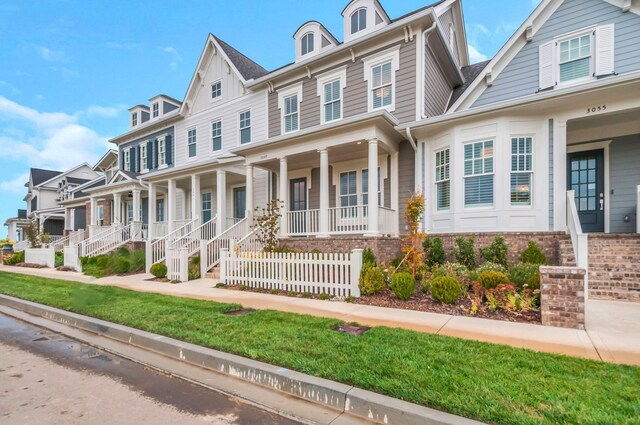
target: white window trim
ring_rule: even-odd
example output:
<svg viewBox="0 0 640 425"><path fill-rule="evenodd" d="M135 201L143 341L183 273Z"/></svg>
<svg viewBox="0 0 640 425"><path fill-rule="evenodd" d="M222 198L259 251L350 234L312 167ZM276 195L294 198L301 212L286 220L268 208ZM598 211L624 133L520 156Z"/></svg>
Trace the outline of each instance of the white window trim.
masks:
<svg viewBox="0 0 640 425"><path fill-rule="evenodd" d="M508 187L508 197L506 205L508 205L514 209L533 209L535 201L535 194L534 190L535 184L536 156L535 145L536 147L536 138L534 134L514 134L509 136L508 140L509 142L509 161L508 170L509 174ZM531 138L532 142L531 165L531 171L513 171L511 162L513 157L511 144L513 138ZM528 172L531 176L530 187L529 189L530 193L530 205L520 204L513 204L511 200L511 174L524 174ZM494 156L495 154L495 145L494 147Z"/></svg>
<svg viewBox="0 0 640 425"><path fill-rule="evenodd" d="M213 191L211 190L205 190L201 192L200 199L200 216L203 220L204 218L204 200L203 198L206 193L210 196L209 204L210 202L210 209L209 209L205 211L209 211L211 216L211 220L215 219L214 214L214 201L215 199L213 195Z"/></svg>
<svg viewBox="0 0 640 425"><path fill-rule="evenodd" d="M156 120L160 118L162 114L161 115L160 101L158 101L153 103L152 102L150 114L151 118L151 119ZM154 113L153 109L156 104L158 107L158 116L154 117L153 114Z"/></svg>
<svg viewBox="0 0 640 425"><path fill-rule="evenodd" d="M147 148L148 146L148 141L147 141L140 143L140 163L141 173L148 173L149 171L149 153ZM143 152L144 150L144 154L143 156Z"/></svg>
<svg viewBox="0 0 640 425"><path fill-rule="evenodd" d="M211 151L212 151L214 155L218 155L222 153L223 151L223 147L224 139L223 134L224 128L223 119L222 117L218 117L211 120L209 125L210 133ZM213 124L215 123L220 123L220 130L221 148L218 150L214 150L213 131Z"/></svg>
<svg viewBox="0 0 640 425"><path fill-rule="evenodd" d="M197 131L197 127L193 126L195 127L191 127L186 130L187 150L187 160L193 160L198 157L197 139L198 135ZM195 147L195 155L190 157L189 153L189 149L191 145L189 138L190 138L189 134L191 131L195 131L195 140L193 144Z"/></svg>
<svg viewBox="0 0 640 425"><path fill-rule="evenodd" d="M347 81L347 65L334 70L316 76L317 82L317 94L320 98L321 116L321 123L326 124L327 123L325 114L324 89L325 84L339 80L340 84L340 118L329 121L333 123L344 119L344 91Z"/></svg>
<svg viewBox="0 0 640 425"><path fill-rule="evenodd" d="M131 127L137 127L139 123L138 120L138 113L137 111L131 113ZM134 122L135 120L135 124Z"/></svg>
<svg viewBox="0 0 640 425"><path fill-rule="evenodd" d="M244 109L239 111L237 115L238 130L237 135L237 142L239 146L248 145L252 143L254 135L253 128L253 124L254 118L252 108L247 108L249 109ZM251 124L247 127L241 127L241 115L246 112L250 112L250 120ZM243 144L241 138L242 130L247 128L251 129L250 130L250 138L249 142Z"/></svg>
<svg viewBox="0 0 640 425"><path fill-rule="evenodd" d="M278 107L280 110L281 134L291 134L301 130L301 104L303 101L303 83L299 83L294 85L278 91ZM293 95L297 95L298 105L298 129L291 131L285 133L284 106L284 99L289 97Z"/></svg>
<svg viewBox="0 0 640 425"><path fill-rule="evenodd" d="M496 210L496 160L497 154L496 137L488 137L462 143L462 161L461 174L463 182L462 199L462 205L464 210L474 211L491 210ZM493 163L492 169L494 171L490 173L472 174L467 176L464 172L464 162L465 164L464 154L465 146L480 143L488 142L493 141L493 153L492 157ZM493 176L493 186L492 190L493 196L493 200L491 205L487 205L467 206L465 201L466 191L466 182L467 178L479 177L488 175Z"/></svg>
<svg viewBox="0 0 640 425"><path fill-rule="evenodd" d="M163 136L158 138L158 169L161 169L168 168L167 155L166 142L166 138ZM161 152L162 153L164 154L164 160L162 160Z"/></svg>
<svg viewBox="0 0 640 425"><path fill-rule="evenodd" d="M367 82L367 102L368 112L385 109L391 112L395 111L397 89L396 84L396 74L399 69L399 61L400 44L387 50L375 54L362 59L364 66L364 78ZM392 103L386 106L373 109L372 82L372 69L377 66L387 62L391 62L392 73L391 77L392 91Z"/></svg>
<svg viewBox="0 0 640 425"><path fill-rule="evenodd" d="M104 226L104 206L102 205L97 205L96 217L96 221L99 226Z"/></svg>
<svg viewBox="0 0 640 425"><path fill-rule="evenodd" d="M438 153L445 152L443 151L449 150L449 178L445 180L437 180L434 175L433 180L434 195L433 197L435 201L433 209L434 214L445 214L450 213L452 209L453 199L453 162L454 158L453 154L453 150L450 145L446 145L448 146L443 146L433 151L432 161L433 167L433 171L435 172L437 168L436 162ZM445 181L449 181L449 207L446 209L438 209L438 193L437 188L438 184Z"/></svg>
<svg viewBox="0 0 640 425"><path fill-rule="evenodd" d="M130 172L131 170L131 148L128 148L123 150L124 160L124 171Z"/></svg>
<svg viewBox="0 0 640 425"><path fill-rule="evenodd" d="M302 35L299 42L300 44L299 49L300 47L300 56L303 57L310 55L308 54L313 54L316 50L316 39L317 35L316 35L315 31L311 30ZM309 50L305 53L303 53L303 43L305 39L305 38L310 35L314 36L313 37L313 42L311 45L311 50Z"/></svg>
<svg viewBox="0 0 640 425"><path fill-rule="evenodd" d="M567 87L584 83L596 80L595 73L595 39L594 32L596 29L596 25L588 28L583 29L554 38L555 45L554 58L555 62L554 66L554 70L556 74L556 79L558 87ZM572 39L581 37L585 35L590 35L590 56L589 61L590 71L587 77L571 80L564 82L560 82L560 43Z"/></svg>
<svg viewBox="0 0 640 425"><path fill-rule="evenodd" d="M369 26L370 22L369 11L367 7L363 6L352 11L348 16L348 20L349 30L348 32L350 36L354 36L367 30ZM359 29L354 32L352 26L352 21L355 14L361 12L359 11L364 11L364 28ZM360 18L358 18L358 27L360 27Z"/></svg>
<svg viewBox="0 0 640 425"><path fill-rule="evenodd" d="M335 193L335 204L336 208L340 208L340 174L345 172L356 171L356 178L358 201L358 206L362 206L362 171L368 168L368 159L365 158L335 163L332 163L332 178L336 188ZM380 171L380 194L381 206L385 206L385 198L384 181L390 178L386 154L380 154L378 157L378 167Z"/></svg>
<svg viewBox="0 0 640 425"><path fill-rule="evenodd" d="M210 101L211 103L218 102L223 98L223 94L222 79L218 79L220 80L213 81L210 86ZM218 84L219 82L220 86L220 95L214 98L212 95L214 85Z"/></svg>

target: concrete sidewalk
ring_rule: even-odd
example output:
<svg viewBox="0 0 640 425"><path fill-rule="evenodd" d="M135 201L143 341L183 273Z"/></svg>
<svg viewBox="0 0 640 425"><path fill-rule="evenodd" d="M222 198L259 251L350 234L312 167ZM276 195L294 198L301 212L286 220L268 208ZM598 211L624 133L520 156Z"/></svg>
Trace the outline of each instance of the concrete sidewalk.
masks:
<svg viewBox="0 0 640 425"><path fill-rule="evenodd" d="M32 269L0 266L0 271L10 272L68 280L91 284L115 286L132 290L238 304L251 308L276 310L322 317L329 317L370 326L388 326L493 343L497 343L540 351L617 363L640 365L640 303L628 303L612 301L589 301L587 307L587 331L550 327L539 325L441 314L318 300L286 297L274 295L215 288L216 280L202 279L180 284L172 284L147 281L152 275L142 275L96 279L85 276L79 273L61 272L49 269Z"/></svg>

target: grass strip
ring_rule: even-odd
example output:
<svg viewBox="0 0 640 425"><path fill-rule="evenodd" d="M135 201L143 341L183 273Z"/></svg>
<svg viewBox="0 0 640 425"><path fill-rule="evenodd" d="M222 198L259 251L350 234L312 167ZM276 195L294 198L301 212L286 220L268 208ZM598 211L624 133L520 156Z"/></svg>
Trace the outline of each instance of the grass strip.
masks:
<svg viewBox="0 0 640 425"><path fill-rule="evenodd" d="M333 331L339 320L266 310L235 317L224 315L225 311L237 309L236 305L139 292L113 287L92 285L10 273L0 272L0 293L159 334L340 382L437 409L491 423L508 424L640 424L640 368L535 352L530 350L384 327L374 327L362 336L350 336Z"/></svg>

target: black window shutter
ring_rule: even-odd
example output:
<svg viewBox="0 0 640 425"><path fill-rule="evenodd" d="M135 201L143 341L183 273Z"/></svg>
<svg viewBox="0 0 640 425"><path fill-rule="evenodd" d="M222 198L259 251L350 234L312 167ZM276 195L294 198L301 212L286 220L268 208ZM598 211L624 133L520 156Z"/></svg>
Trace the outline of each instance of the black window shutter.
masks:
<svg viewBox="0 0 640 425"><path fill-rule="evenodd" d="M149 141L148 143L147 141L147 149L146 147L147 153L146 152L147 157L147 169L152 169L154 168L153 153L153 142Z"/></svg>
<svg viewBox="0 0 640 425"><path fill-rule="evenodd" d="M153 141L154 150L153 154L154 168L158 168L159 164L159 143L157 139Z"/></svg>
<svg viewBox="0 0 640 425"><path fill-rule="evenodd" d="M170 165L173 163L173 154L172 137L170 136L166 136L166 150L167 164Z"/></svg>
<svg viewBox="0 0 640 425"><path fill-rule="evenodd" d="M138 145L136 148L136 171L138 173L140 172L142 168L141 167L141 145Z"/></svg>
<svg viewBox="0 0 640 425"><path fill-rule="evenodd" d="M134 148L130 148L129 153L130 151L129 157L130 155L129 162L129 169L128 171L136 173L136 149Z"/></svg>
<svg viewBox="0 0 640 425"><path fill-rule="evenodd" d="M120 160L121 164L120 168L121 170L125 170L125 157L124 150L120 150Z"/></svg>

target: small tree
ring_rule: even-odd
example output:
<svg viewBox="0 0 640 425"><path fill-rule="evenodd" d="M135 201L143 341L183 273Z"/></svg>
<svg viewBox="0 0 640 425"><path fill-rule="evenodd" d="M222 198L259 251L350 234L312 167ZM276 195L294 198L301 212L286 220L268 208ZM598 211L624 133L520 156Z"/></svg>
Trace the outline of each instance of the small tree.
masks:
<svg viewBox="0 0 640 425"><path fill-rule="evenodd" d="M35 218L29 221L29 225L25 229L26 237L29 242L29 246L32 248L40 248L43 242L39 224L37 219Z"/></svg>
<svg viewBox="0 0 640 425"><path fill-rule="evenodd" d="M427 233L420 231L420 222L425 210L425 198L421 193L415 192L406 202L405 219L408 225L408 232L404 239L402 250L405 255L405 260L411 269L412 275L415 278L417 268L423 263L424 253L422 247L422 243Z"/></svg>
<svg viewBox="0 0 640 425"><path fill-rule="evenodd" d="M284 204L280 200L274 199L267 203L263 208L259 206L255 208L255 212L254 219L256 223L253 227L257 229L257 238L263 246L264 251L270 252L276 249L279 245L279 239L278 237L280 229L281 208Z"/></svg>

